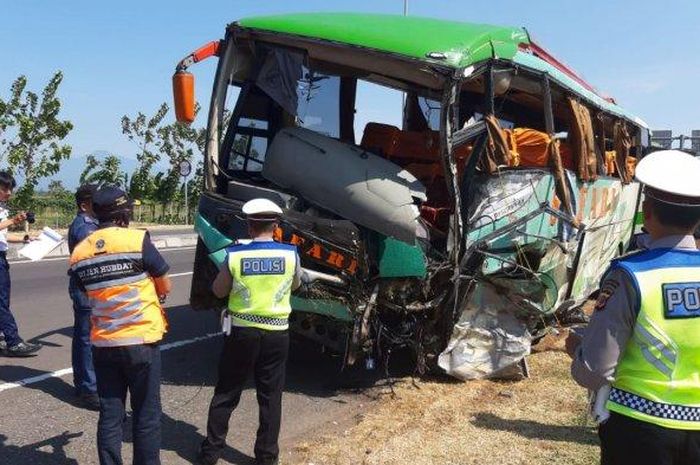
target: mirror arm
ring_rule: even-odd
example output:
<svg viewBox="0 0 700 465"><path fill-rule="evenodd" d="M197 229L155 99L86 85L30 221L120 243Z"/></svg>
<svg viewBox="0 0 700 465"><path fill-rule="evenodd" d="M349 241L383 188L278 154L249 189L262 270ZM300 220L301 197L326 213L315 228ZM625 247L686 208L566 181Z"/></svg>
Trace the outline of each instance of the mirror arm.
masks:
<svg viewBox="0 0 700 465"><path fill-rule="evenodd" d="M222 40L216 40L210 42L199 48L180 61L176 67L176 72L185 71L190 66L195 63L197 63L213 56L219 56L219 52L222 48Z"/></svg>

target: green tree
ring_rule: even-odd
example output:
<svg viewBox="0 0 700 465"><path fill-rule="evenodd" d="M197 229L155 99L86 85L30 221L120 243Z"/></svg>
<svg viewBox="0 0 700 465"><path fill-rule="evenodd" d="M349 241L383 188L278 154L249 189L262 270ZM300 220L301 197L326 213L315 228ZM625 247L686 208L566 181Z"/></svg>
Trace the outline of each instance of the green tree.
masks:
<svg viewBox="0 0 700 465"><path fill-rule="evenodd" d="M0 162L6 163L9 170L23 181L13 200L13 204L21 209L31 208L33 194L39 181L58 172L62 161L69 158L72 150L71 146L62 142L73 128L71 121L59 119L61 102L57 95L63 76L60 71L55 73L43 90L40 96L27 89L27 78L23 76L18 77L11 86L10 98L6 101L0 100Z"/></svg>
<svg viewBox="0 0 700 465"><path fill-rule="evenodd" d="M80 184L91 183L102 185L111 185L126 189L128 185L128 176L121 168L121 161L116 155L109 155L100 161L92 154L87 156L85 168L81 174L79 180Z"/></svg>
<svg viewBox="0 0 700 465"><path fill-rule="evenodd" d="M169 169L159 177L159 185L157 189L159 198L166 202L174 201L180 204L184 203L184 186L183 179L180 173L180 163L186 161L192 164L194 156L200 154L200 149L204 135L204 130L195 128L178 122L174 122L159 128L158 133L158 144L160 151L169 159Z"/></svg>
<svg viewBox="0 0 700 465"><path fill-rule="evenodd" d="M47 189L47 194L54 197L58 197L63 195L69 192L63 185L62 180L53 180L49 182Z"/></svg>
<svg viewBox="0 0 700 465"><path fill-rule="evenodd" d="M148 117L140 112L132 119L125 115L121 119L122 133L139 147L137 158L139 165L136 171L132 174L129 189L130 197L137 199L152 199L155 191L154 179L151 172L153 167L160 159L159 148L157 144L158 130L169 109L167 104L163 103L152 117Z"/></svg>
<svg viewBox="0 0 700 465"><path fill-rule="evenodd" d="M206 129L189 126L176 122L164 124L164 119L170 107L164 102L150 119L140 111L134 119L124 116L122 120L122 132L139 147L139 166L131 176L130 195L135 198L157 202L165 209L166 205L172 207L173 203L184 203L184 183L179 171L180 162L186 160L196 167L187 182L190 207L195 205L203 187L203 157L206 141ZM154 174L152 169L166 156L169 163L167 168ZM228 112L224 116L225 124L230 116ZM197 105L196 114L201 109ZM154 204L151 211L155 211Z"/></svg>
<svg viewBox="0 0 700 465"><path fill-rule="evenodd" d="M175 170L171 169L166 172L158 172L154 178L154 185L156 186L153 197L155 201L161 204L163 208L169 203L173 202L175 200L175 196L178 192L178 188L180 181L180 174Z"/></svg>

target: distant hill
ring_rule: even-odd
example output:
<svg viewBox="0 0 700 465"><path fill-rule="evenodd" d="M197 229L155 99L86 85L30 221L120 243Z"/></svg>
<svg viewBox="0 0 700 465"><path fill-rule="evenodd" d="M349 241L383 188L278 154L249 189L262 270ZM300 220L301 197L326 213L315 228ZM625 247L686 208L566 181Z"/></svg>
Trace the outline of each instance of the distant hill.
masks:
<svg viewBox="0 0 700 465"><path fill-rule="evenodd" d="M73 190L79 186L79 178L86 165L87 155L73 156L68 160L64 161L58 174L51 178L44 179L39 183L38 188L40 191L46 189L51 181L55 179L60 180L66 189ZM138 165L138 160L130 158L121 158L121 166L122 170L128 173L130 177ZM96 151L91 153L99 160L104 160L111 152L103 151ZM167 168L167 164L162 161L155 167L162 170Z"/></svg>

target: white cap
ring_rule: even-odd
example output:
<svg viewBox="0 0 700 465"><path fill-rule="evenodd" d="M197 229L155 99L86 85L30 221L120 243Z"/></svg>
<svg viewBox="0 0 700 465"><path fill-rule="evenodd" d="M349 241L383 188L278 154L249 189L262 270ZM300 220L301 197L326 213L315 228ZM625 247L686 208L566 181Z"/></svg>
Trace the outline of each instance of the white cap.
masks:
<svg viewBox="0 0 700 465"><path fill-rule="evenodd" d="M249 217L255 217L255 219L266 220L275 220L283 213L282 209L275 203L265 198L256 198L245 203L242 208L242 212Z"/></svg>
<svg viewBox="0 0 700 465"><path fill-rule="evenodd" d="M679 150L665 150L651 153L643 158L636 166L635 175L638 181L646 185L645 195L666 203L684 206L700 206L700 159Z"/></svg>

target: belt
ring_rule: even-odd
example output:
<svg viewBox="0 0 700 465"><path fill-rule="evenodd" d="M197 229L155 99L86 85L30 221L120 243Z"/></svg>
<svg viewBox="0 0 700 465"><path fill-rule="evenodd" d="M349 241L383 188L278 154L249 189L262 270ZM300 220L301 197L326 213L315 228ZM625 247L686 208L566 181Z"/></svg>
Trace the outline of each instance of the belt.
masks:
<svg viewBox="0 0 700 465"><path fill-rule="evenodd" d="M644 414L659 418L693 422L700 422L700 407L693 407L663 403L650 400L635 394L613 387L609 397L610 401L637 411Z"/></svg>
<svg viewBox="0 0 700 465"><path fill-rule="evenodd" d="M231 315L236 318L246 321L254 323L269 325L274 326L284 326L288 325L288 318L281 318L267 317L249 314L231 312Z"/></svg>

